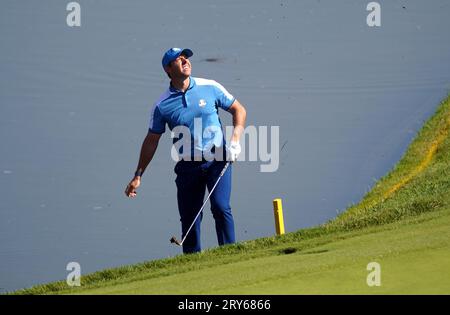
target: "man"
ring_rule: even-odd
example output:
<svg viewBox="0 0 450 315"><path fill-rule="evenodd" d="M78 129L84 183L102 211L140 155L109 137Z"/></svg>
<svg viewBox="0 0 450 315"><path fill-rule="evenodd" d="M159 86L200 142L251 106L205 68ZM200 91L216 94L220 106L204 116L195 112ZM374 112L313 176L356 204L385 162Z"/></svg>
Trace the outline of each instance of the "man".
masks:
<svg viewBox="0 0 450 315"><path fill-rule="evenodd" d="M154 105L151 112L149 131L142 145L139 162L134 177L127 186L125 193L128 197L135 197L143 174L151 160L157 148L160 137L165 131L166 124L172 130L177 127L185 127L189 132L188 142L191 148L183 146L183 159L178 162L175 167L178 205L182 226L182 238L185 235L202 205L206 189L211 190L218 178L227 161L219 157L225 157L232 161L236 160L241 150L239 140L244 128L246 116L246 110L223 86L212 80L191 77L191 64L189 59L194 53L189 49L170 48L164 55L162 61L162 66L171 80L169 88ZM235 243L234 223L230 205L231 183L231 173L232 169L231 164L221 178L210 198L212 211L215 222L217 237L219 245ZM200 232L201 214L183 243L183 253L191 253L201 251ZM218 114L218 107L232 114L234 127L230 145L224 150L225 143L222 131L222 127ZM211 155L218 152L224 152L224 154L215 154L215 159L210 160Z"/></svg>

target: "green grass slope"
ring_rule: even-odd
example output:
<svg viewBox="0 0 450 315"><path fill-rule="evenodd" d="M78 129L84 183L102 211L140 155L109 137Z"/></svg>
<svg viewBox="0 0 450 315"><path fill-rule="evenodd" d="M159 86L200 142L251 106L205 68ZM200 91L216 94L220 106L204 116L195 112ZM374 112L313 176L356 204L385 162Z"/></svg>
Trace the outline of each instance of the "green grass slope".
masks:
<svg viewBox="0 0 450 315"><path fill-rule="evenodd" d="M259 239L213 249L192 255L185 255L106 270L82 276L81 287L71 288L63 281L38 286L14 292L16 294L333 294L450 294L449 268L450 264L450 97L439 106L434 116L426 123L395 168L378 182L360 203L351 207L338 217L323 225L279 236ZM366 266L371 262L379 263L381 270L381 286L368 286L366 279L370 272Z"/></svg>

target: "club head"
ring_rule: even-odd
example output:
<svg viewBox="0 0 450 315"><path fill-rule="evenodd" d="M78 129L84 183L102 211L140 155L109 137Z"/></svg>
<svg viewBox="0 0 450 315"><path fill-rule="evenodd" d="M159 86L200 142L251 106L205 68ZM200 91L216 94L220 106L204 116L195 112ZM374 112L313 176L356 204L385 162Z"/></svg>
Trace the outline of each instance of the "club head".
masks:
<svg viewBox="0 0 450 315"><path fill-rule="evenodd" d="M179 240L177 240L175 236L172 236L172 238L170 240L171 243L175 243L176 245L180 246L182 245Z"/></svg>

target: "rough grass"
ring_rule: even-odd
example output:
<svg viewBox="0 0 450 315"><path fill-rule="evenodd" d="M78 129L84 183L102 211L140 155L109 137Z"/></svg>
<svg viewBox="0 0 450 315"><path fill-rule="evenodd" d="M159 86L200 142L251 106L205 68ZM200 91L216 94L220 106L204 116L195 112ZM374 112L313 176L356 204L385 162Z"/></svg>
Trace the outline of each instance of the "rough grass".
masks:
<svg viewBox="0 0 450 315"><path fill-rule="evenodd" d="M278 237L268 237L208 250L193 255L184 255L106 270L82 276L82 287L69 289L64 280L13 292L15 294L27 294L154 293L160 294L275 293L367 293L368 287L359 277L365 278L365 265L370 257L385 258L382 264L397 273L387 273L386 278L397 285L384 286L384 293L433 292L441 293L450 290L449 281L439 275L450 261L447 241L450 236L450 140L449 136L450 116L450 97L442 102L434 116L427 121L403 157L387 175L380 179L370 192L356 205L352 206L336 218L320 226L301 230ZM402 271L401 265L408 262L412 263L416 273ZM362 271L356 277L353 271L362 266ZM411 282L422 284L412 291ZM429 267L430 259L434 269ZM217 277L223 273L226 277Z"/></svg>

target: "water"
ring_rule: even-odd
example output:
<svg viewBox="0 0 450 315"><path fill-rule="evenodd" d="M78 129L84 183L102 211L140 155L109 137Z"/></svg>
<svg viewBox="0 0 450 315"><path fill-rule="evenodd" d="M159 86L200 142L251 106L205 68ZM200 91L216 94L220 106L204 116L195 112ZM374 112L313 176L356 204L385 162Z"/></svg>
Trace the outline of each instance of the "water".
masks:
<svg viewBox="0 0 450 315"><path fill-rule="evenodd" d="M12 290L67 277L66 265L72 261L80 262L82 273L179 254L180 248L169 245L169 237L180 234L169 133L164 135L135 200L126 199L123 192L136 167L140 146L147 130L150 107L169 84L160 64L163 51L172 46L193 48L193 75L218 80L248 108L248 124L258 126L280 125L280 167L276 173L260 173L260 162L244 162L234 167L232 203L238 240L245 240L274 234L272 199L283 198L286 231L291 231L325 222L362 197L379 177L393 167L421 126L448 92L450 79L449 2L445 1L398 1L382 2L381 28L369 28L366 23L368 1L201 1L188 3L181 1L81 1L81 27L70 28L66 24L66 2L45 0L37 2L23 1L2 2L0 13L0 290ZM216 246L213 217L207 209L202 223L204 248ZM221 116L225 123L232 124L226 112Z"/></svg>

